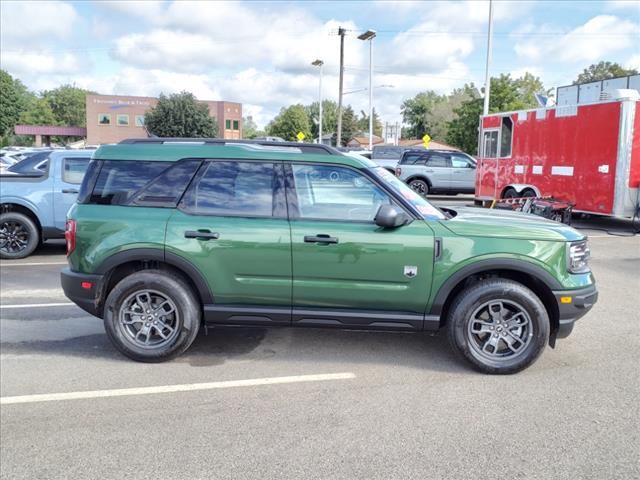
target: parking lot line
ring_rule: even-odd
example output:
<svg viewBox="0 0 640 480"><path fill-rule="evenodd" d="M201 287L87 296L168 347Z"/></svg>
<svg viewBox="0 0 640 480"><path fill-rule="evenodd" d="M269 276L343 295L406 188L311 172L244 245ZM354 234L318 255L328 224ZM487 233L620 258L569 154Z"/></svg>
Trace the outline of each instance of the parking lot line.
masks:
<svg viewBox="0 0 640 480"><path fill-rule="evenodd" d="M62 303L54 303L32 304L24 304L8 305L4 305L0 304L0 309L12 309L29 308L50 307L71 306L76 304L70 302L66 302Z"/></svg>
<svg viewBox="0 0 640 480"><path fill-rule="evenodd" d="M0 405L32 403L71 400L128 396L133 396L157 394L208 390L228 388L258 386L295 383L314 382L352 379L356 377L354 373L345 372L343 373L323 374L277 377L203 383L186 384L107 390L85 391L62 393L40 394L17 396L0 397Z"/></svg>
<svg viewBox="0 0 640 480"><path fill-rule="evenodd" d="M9 262L4 262L0 263L0 268L6 267L29 266L38 266L61 265L66 265L69 263L65 261L66 262L23 262L19 263Z"/></svg>

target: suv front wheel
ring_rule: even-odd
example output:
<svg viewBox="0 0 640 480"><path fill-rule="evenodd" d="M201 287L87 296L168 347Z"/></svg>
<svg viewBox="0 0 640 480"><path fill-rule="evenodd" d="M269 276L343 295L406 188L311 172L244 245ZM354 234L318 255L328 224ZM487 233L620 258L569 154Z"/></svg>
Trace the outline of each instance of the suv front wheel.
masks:
<svg viewBox="0 0 640 480"><path fill-rule="evenodd" d="M173 358L184 352L196 338L201 320L199 303L191 289L179 276L160 270L148 270L127 276L118 283L108 295L105 305L104 322L107 335L118 350L131 359L144 362L159 362Z"/></svg>
<svg viewBox="0 0 640 480"><path fill-rule="evenodd" d="M520 283L505 279L492 279L477 283L466 288L457 296L450 309L447 321L449 341L454 349L477 369L485 373L500 374L516 373L533 363L542 352L549 338L549 318L545 307L535 293Z"/></svg>

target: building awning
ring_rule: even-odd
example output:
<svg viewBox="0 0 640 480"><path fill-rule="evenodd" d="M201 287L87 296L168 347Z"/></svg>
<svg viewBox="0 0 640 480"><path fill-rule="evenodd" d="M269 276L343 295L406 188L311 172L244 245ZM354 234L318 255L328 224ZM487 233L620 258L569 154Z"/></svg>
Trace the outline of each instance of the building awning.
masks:
<svg viewBox="0 0 640 480"><path fill-rule="evenodd" d="M86 137L87 132L87 128L77 127L51 126L33 125L15 125L14 131L16 135L32 135L55 136L63 136Z"/></svg>

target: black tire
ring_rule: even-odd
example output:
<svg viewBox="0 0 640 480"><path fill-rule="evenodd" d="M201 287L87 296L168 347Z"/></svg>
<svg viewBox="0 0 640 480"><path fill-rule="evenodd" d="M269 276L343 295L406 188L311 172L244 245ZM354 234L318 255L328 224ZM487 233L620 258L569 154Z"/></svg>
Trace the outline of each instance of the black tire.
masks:
<svg viewBox="0 0 640 480"><path fill-rule="evenodd" d="M527 198L537 197L536 196L536 194L534 190L530 189L525 189L522 193L522 197Z"/></svg>
<svg viewBox="0 0 640 480"><path fill-rule="evenodd" d="M449 341L453 349L479 371L491 374L511 374L523 370L534 362L544 349L548 342L550 326L549 316L543 304L536 294L520 283L505 279L491 279L474 284L464 289L452 303L447 320L447 330ZM514 312L521 308L521 314L512 313L510 317L494 309L498 304L504 307L505 313ZM488 352L487 344L494 351ZM476 331L479 325L483 333ZM494 307L493 314L488 310ZM487 322L482 318L486 314ZM515 340L521 336L521 341Z"/></svg>
<svg viewBox="0 0 640 480"><path fill-rule="evenodd" d="M519 196L518 195L515 189L511 188L509 188L504 192L503 197L503 198L508 199L512 198L516 198Z"/></svg>
<svg viewBox="0 0 640 480"><path fill-rule="evenodd" d="M196 338L201 322L201 308L200 303L193 291L181 277L166 271L156 270L145 270L126 277L117 284L109 293L105 304L104 323L107 335L116 348L126 356L136 361L152 363L169 360L186 351ZM170 301L169 308L175 308L175 314L163 312L157 315L162 297ZM145 346L142 341L143 335L149 342L157 340L161 343ZM138 296L145 298L143 292L149 292L148 302L139 301ZM144 304L149 306L149 310L144 311ZM131 314L134 309L139 315ZM154 323L160 322L160 327Z"/></svg>
<svg viewBox="0 0 640 480"><path fill-rule="evenodd" d="M26 215L16 212L7 212L0 214L0 258L5 259L21 259L31 255L40 243L40 237L38 229L35 223Z"/></svg>
<svg viewBox="0 0 640 480"><path fill-rule="evenodd" d="M425 180L419 179L413 179L408 183L409 187L417 193L423 196L428 195L430 189L429 184Z"/></svg>

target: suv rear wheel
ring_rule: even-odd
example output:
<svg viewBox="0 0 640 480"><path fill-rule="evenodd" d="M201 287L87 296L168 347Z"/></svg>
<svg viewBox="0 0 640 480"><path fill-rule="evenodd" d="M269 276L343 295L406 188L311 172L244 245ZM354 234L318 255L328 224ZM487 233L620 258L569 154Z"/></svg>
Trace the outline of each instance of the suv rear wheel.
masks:
<svg viewBox="0 0 640 480"><path fill-rule="evenodd" d="M189 286L179 277L166 271L156 270L147 270L126 277L118 283L108 295L105 305L104 322L107 335L118 350L129 358L144 362L159 362L173 358L184 352L196 338L199 329L201 318L199 302Z"/></svg>
<svg viewBox="0 0 640 480"><path fill-rule="evenodd" d="M23 214L15 212L7 212L0 215L0 258L5 259L20 259L29 256L36 248L40 242L38 229L35 224L30 218Z"/></svg>
<svg viewBox="0 0 640 480"><path fill-rule="evenodd" d="M448 336L453 349L467 360L477 369L485 373L504 374L516 373L533 363L544 349L549 337L549 318L546 309L536 294L522 284L506 279L494 279L481 282L464 289L453 302L448 317Z"/></svg>
<svg viewBox="0 0 640 480"><path fill-rule="evenodd" d="M411 189L423 196L426 196L429 192L429 185L425 180L419 179L413 179L408 184Z"/></svg>

